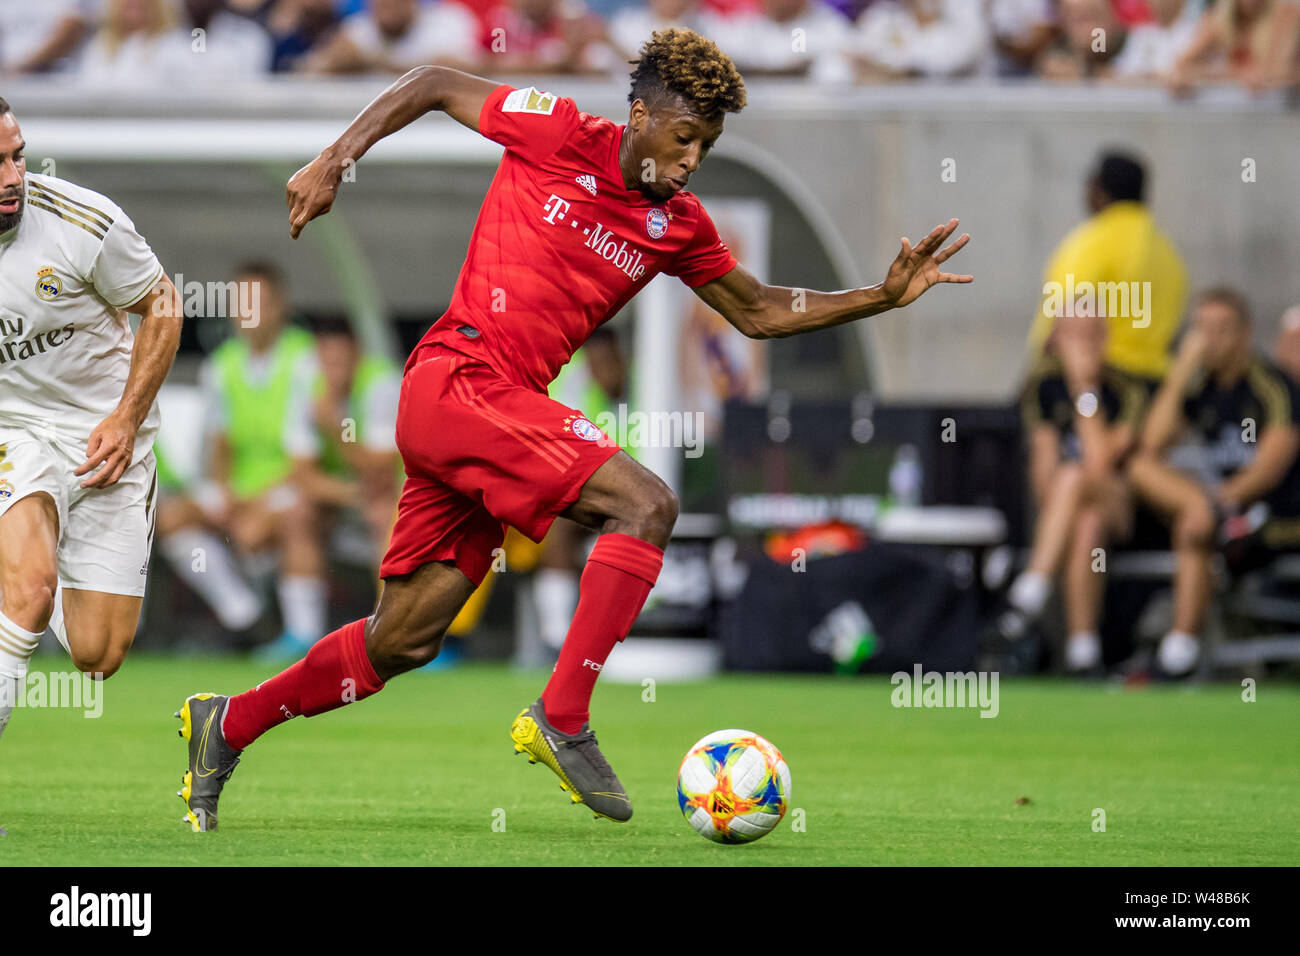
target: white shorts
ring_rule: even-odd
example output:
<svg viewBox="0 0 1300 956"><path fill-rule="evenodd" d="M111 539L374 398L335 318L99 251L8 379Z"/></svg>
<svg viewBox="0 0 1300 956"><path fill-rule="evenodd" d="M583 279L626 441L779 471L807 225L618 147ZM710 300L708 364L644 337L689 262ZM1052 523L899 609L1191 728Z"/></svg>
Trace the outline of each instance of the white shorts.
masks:
<svg viewBox="0 0 1300 956"><path fill-rule="evenodd" d="M81 488L83 478L72 473L85 461L84 449L42 438L24 430L0 429L0 516L20 500L34 493L47 492L55 501L59 522L57 561L59 581L64 587L140 597L144 595L154 528L156 501L155 459L152 450L128 468L115 484L107 488Z"/></svg>

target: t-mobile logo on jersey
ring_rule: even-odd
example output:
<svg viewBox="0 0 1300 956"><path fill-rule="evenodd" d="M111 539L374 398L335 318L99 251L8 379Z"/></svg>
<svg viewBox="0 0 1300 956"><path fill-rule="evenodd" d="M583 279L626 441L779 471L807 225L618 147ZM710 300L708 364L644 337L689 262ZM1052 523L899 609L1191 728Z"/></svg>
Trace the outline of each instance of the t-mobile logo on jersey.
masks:
<svg viewBox="0 0 1300 956"><path fill-rule="evenodd" d="M602 670L603 664L588 659L584 659L583 666L588 667L598 672Z"/></svg>
<svg viewBox="0 0 1300 956"><path fill-rule="evenodd" d="M612 264L634 281L640 279L646 271L642 252L634 246L629 248L627 241L619 241L613 236L612 229L607 229L600 221L582 229L584 245ZM548 223L555 224L565 221L571 203L552 193L543 207L546 214L543 219ZM576 230L579 224L577 220L569 220L571 226Z"/></svg>
<svg viewBox="0 0 1300 956"><path fill-rule="evenodd" d="M552 193L543 207L547 214L544 218L549 224L554 224L558 221L565 221L565 215L569 209L571 204L567 201Z"/></svg>

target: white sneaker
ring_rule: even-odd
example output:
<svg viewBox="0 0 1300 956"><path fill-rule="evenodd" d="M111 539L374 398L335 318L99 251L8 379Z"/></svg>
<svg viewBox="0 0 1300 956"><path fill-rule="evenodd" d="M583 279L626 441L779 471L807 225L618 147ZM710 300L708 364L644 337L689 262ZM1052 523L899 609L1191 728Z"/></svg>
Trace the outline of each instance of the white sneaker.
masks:
<svg viewBox="0 0 1300 956"><path fill-rule="evenodd" d="M1091 633L1080 633L1069 637L1066 648L1066 669L1071 672L1077 672L1090 670L1098 666L1101 660L1102 647L1098 635Z"/></svg>
<svg viewBox="0 0 1300 956"><path fill-rule="evenodd" d="M1169 675L1178 676L1189 673L1197 662L1200 652L1200 641L1195 637L1180 631L1171 631L1162 639L1157 652L1157 660L1162 670Z"/></svg>

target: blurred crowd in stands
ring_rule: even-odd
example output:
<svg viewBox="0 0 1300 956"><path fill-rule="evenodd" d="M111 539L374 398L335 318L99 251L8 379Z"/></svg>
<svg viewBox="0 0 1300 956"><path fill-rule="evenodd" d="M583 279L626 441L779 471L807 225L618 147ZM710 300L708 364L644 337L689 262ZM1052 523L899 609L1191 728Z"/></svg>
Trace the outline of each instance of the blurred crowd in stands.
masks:
<svg viewBox="0 0 1300 956"><path fill-rule="evenodd" d="M248 0L0 0L0 71L5 75L60 72L97 86L148 88L159 84L229 82L275 74L398 74L421 64L443 64L491 74L547 73L625 76L627 62L655 29L686 25L717 41L748 77L777 76L840 84L971 77L1036 77L1048 80L1164 85L1179 94L1201 85L1238 85L1254 91L1291 87L1299 80L1300 0Z"/></svg>

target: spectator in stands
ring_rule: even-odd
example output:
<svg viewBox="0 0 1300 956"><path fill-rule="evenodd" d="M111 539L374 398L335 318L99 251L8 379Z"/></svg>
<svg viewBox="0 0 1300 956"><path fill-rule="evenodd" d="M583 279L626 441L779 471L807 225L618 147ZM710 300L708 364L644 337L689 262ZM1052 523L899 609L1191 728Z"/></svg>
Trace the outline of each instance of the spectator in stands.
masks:
<svg viewBox="0 0 1300 956"><path fill-rule="evenodd" d="M1147 0L1153 19L1131 27L1122 52L1114 60L1113 75L1120 80L1170 80L1179 57L1190 47L1196 35L1203 11L1203 0Z"/></svg>
<svg viewBox="0 0 1300 956"><path fill-rule="evenodd" d="M1168 349L1178 327L1186 303L1187 275L1184 263L1172 242L1161 232L1144 203L1145 172L1140 162L1119 153L1104 154L1096 171L1088 178L1086 191L1091 217L1071 231L1055 250L1044 273L1044 299L1030 330L1031 354L1040 354L1066 295L1092 296L1109 325L1106 359L1111 366L1154 383L1164 375L1169 363Z"/></svg>
<svg viewBox="0 0 1300 956"><path fill-rule="evenodd" d="M200 376L210 417L211 445L207 484L197 495L212 526L228 535L236 549L265 565L278 563L278 594L285 634L272 645L271 653L297 656L324 634L326 622L325 566L317 510L295 480L318 446L312 423L311 399L320 373L313 338L306 330L290 325L286 285L276 266L256 262L244 265L234 275L240 292L239 307L230 309L236 334L216 349L204 364Z"/></svg>
<svg viewBox="0 0 1300 956"><path fill-rule="evenodd" d="M847 83L852 81L854 69L851 51L853 40L852 25L842 15L819 0L760 0L760 9L755 12L739 12L723 16L707 9L702 16L702 31L731 56L739 70L747 77L775 76L807 77L815 82Z"/></svg>
<svg viewBox="0 0 1300 956"><path fill-rule="evenodd" d="M373 564L376 571L388 542L396 510L403 469L395 438L396 417L401 384L401 368L384 356L363 353L347 319L317 323L316 346L321 374L312 406L312 415L319 444L300 453L299 487L324 510L355 508L360 512L369 534Z"/></svg>
<svg viewBox="0 0 1300 956"><path fill-rule="evenodd" d="M420 4L415 0L372 0L367 11L347 17L340 28L324 46L300 60L300 68L308 72L336 74L366 72L402 74L419 65L434 64L468 68L477 61L477 22L468 9L453 0L444 0L431 4Z"/></svg>
<svg viewBox="0 0 1300 956"><path fill-rule="evenodd" d="M1043 54L1051 47L1057 36L1057 27L1055 11L1051 0L989 0L988 15L989 26L995 51L994 69L997 74L1007 76L1022 76L1034 73Z"/></svg>
<svg viewBox="0 0 1300 956"><path fill-rule="evenodd" d="M701 25L699 0L649 0L644 5L628 6L617 12L610 20L607 27L607 37L621 59L635 59L643 43L649 40L654 31L675 27L683 27L699 32L704 29Z"/></svg>
<svg viewBox="0 0 1300 956"><path fill-rule="evenodd" d="M289 72L297 68L299 62L314 49L321 48L330 41L342 22L342 12L335 0L247 0L237 3L232 1L232 9L245 14L262 25L270 35L273 43L272 72Z"/></svg>
<svg viewBox="0 0 1300 956"><path fill-rule="evenodd" d="M180 24L162 43L160 54L171 81L214 84L252 80L268 74L272 63L272 42L265 30L255 22L228 10L225 0L179 0Z"/></svg>
<svg viewBox="0 0 1300 956"><path fill-rule="evenodd" d="M824 4L837 12L850 22L854 22L871 5L884 2L892 2L892 0L823 0Z"/></svg>
<svg viewBox="0 0 1300 956"><path fill-rule="evenodd" d="M1125 27L1109 0L1060 0L1059 7L1063 42L1059 47L1045 54L1040 63L1041 74L1049 79L1074 80L1105 75L1114 58L1119 54L1125 42L1126 32Z"/></svg>
<svg viewBox="0 0 1300 956"><path fill-rule="evenodd" d="M154 86L168 78L165 61L160 53L176 22L168 0L108 0L102 26L82 54L77 70L80 80L88 86Z"/></svg>
<svg viewBox="0 0 1300 956"><path fill-rule="evenodd" d="M1044 609L1058 574L1063 574L1067 637L1064 666L1072 673L1096 673L1102 662L1099 626L1105 577L1095 572L1096 550L1128 537L1132 523L1132 498L1120 467L1137 442L1148 392L1141 381L1105 363L1106 319L1081 311L1057 318L1046 352L1029 376L1021 404L1029 450L1029 478L1037 509L1032 549L1026 569L1016 578L1008 592L1007 607L995 624L1004 640L1020 640Z"/></svg>
<svg viewBox="0 0 1300 956"><path fill-rule="evenodd" d="M985 12L979 4L963 0L902 0L898 2L877 3L868 8L858 20L854 48L861 78L926 77L947 77L973 73L983 61L989 51L989 37Z"/></svg>
<svg viewBox="0 0 1300 956"><path fill-rule="evenodd" d="M96 10L93 0L0 0L0 77L47 71L66 65L93 30Z"/></svg>
<svg viewBox="0 0 1300 956"><path fill-rule="evenodd" d="M1295 305L1284 311L1280 319L1278 336L1274 345L1273 360L1295 383L1300 384L1300 305Z"/></svg>
<svg viewBox="0 0 1300 956"><path fill-rule="evenodd" d="M1192 39L1173 66L1171 84L1175 92L1186 92L1195 85L1237 81L1256 92L1295 83L1297 44L1300 39L1300 4L1286 0L1218 0L1202 16Z"/></svg>
<svg viewBox="0 0 1300 956"><path fill-rule="evenodd" d="M1296 461L1300 443L1300 393L1283 372L1253 351L1250 310L1245 297L1232 288L1212 288L1199 295L1176 361L1154 399L1142 436L1141 450L1130 466L1131 481L1140 497L1169 519L1176 557L1173 628L1158 645L1157 662L1168 675L1190 673L1200 654L1200 637L1212 591L1211 559L1217 545L1225 548L1230 565L1246 566L1262 554L1294 546L1300 539L1300 464ZM1198 476L1176 468L1169 458L1170 448L1187 432L1199 438L1204 446Z"/></svg>
<svg viewBox="0 0 1300 956"><path fill-rule="evenodd" d="M585 73L606 71L615 65L616 55L605 40L605 25L579 0L507 0L485 15L480 47L487 60L487 68L491 74L533 73Z"/></svg>

